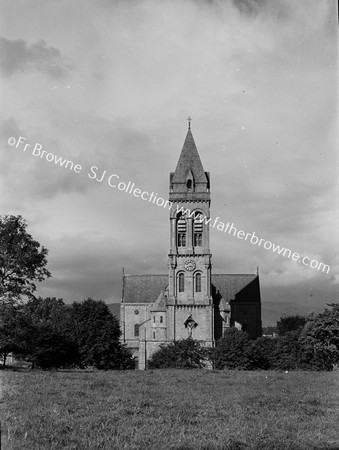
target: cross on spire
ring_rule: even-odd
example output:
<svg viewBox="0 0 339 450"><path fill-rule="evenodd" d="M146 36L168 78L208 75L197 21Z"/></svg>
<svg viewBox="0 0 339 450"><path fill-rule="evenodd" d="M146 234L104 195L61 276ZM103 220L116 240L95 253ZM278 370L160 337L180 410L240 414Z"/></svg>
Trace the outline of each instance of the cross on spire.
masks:
<svg viewBox="0 0 339 450"><path fill-rule="evenodd" d="M187 119L189 123L188 129L191 129L191 124L192 118L189 116Z"/></svg>

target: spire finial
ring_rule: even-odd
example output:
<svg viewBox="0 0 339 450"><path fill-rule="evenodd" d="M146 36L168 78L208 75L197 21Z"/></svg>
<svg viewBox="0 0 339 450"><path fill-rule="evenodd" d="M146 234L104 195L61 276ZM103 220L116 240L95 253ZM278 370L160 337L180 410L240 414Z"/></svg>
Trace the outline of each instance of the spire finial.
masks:
<svg viewBox="0 0 339 450"><path fill-rule="evenodd" d="M187 119L189 124L188 127L189 131L191 128L191 124L192 118L189 116Z"/></svg>

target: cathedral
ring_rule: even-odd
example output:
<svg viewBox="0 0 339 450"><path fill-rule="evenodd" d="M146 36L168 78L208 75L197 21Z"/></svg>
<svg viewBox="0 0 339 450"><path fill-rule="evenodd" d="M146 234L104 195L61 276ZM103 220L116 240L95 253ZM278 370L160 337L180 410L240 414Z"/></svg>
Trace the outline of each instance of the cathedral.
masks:
<svg viewBox="0 0 339 450"><path fill-rule="evenodd" d="M170 247L168 257L168 274L133 275L123 274L123 285L120 312L121 340L131 351L139 369L146 369L148 360L161 344L190 337L200 341L206 346L214 346L217 340L221 338L228 327L235 327L246 331L254 338L261 336L261 303L259 279L258 274L214 274L212 270L212 256L210 249L208 221L200 218L210 218L211 193L209 172L205 172L189 125L188 130L175 172L170 173L169 187L170 215Z"/></svg>

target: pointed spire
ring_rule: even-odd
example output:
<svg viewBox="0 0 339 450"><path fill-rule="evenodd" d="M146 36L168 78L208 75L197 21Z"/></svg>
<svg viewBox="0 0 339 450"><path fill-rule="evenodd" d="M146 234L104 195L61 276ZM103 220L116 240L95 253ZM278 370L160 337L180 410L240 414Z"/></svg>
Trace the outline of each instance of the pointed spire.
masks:
<svg viewBox="0 0 339 450"><path fill-rule="evenodd" d="M190 122L191 118L186 119L189 120L189 126L185 140L177 166L172 179L172 182L177 183L186 183L186 177L188 172L191 171L193 175L195 183L208 183L208 181L200 159L200 158L190 127Z"/></svg>

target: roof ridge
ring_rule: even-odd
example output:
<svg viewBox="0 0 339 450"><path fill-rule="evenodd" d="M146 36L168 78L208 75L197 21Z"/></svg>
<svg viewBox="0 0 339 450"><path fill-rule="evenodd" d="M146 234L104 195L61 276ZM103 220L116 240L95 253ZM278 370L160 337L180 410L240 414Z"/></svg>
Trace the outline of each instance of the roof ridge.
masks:
<svg viewBox="0 0 339 450"><path fill-rule="evenodd" d="M256 273L252 273L234 274L217 273L213 273L210 275L214 276L213 275L234 276L257 276L257 274Z"/></svg>
<svg viewBox="0 0 339 450"><path fill-rule="evenodd" d="M165 273L163 274L124 274L124 276L130 276L128 277L134 276L134 277L138 276L136 277L152 276L167 276L169 275Z"/></svg>

